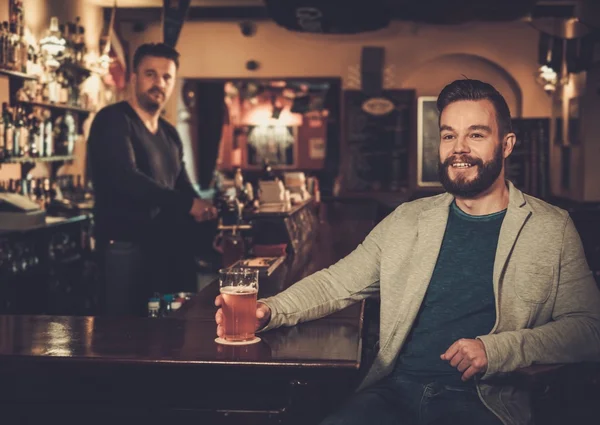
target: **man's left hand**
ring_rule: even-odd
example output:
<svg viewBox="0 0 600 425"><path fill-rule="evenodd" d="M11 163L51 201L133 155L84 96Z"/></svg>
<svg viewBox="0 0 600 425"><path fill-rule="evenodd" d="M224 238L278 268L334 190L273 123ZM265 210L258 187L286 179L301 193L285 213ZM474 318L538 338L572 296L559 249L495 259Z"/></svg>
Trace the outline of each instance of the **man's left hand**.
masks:
<svg viewBox="0 0 600 425"><path fill-rule="evenodd" d="M442 360L448 360L452 366L457 368L459 372L464 372L462 376L462 382L471 379L475 374L487 371L488 361L483 342L477 339L460 339L451 345L445 353L440 356Z"/></svg>

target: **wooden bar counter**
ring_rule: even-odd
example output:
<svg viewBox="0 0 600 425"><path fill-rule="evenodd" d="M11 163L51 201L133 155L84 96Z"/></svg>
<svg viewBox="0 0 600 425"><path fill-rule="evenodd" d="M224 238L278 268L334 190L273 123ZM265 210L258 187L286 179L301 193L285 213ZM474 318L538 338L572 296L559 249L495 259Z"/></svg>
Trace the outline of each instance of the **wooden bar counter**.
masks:
<svg viewBox="0 0 600 425"><path fill-rule="evenodd" d="M340 400L351 392L358 380L362 362L364 303L359 303L326 318L292 327L273 330L262 334L260 343L243 346L225 346L215 343L214 300L218 287L216 281L188 302L176 316L162 319L8 315L0 316L0 407L4 423L33 423L59 420L63 423L136 423L149 422L225 424L313 423ZM333 203L321 205L319 231L309 259L292 253L275 273L260 282L259 296L267 296L282 290L304 276L329 265L352 250L373 226L373 209L369 206L353 206Z"/></svg>

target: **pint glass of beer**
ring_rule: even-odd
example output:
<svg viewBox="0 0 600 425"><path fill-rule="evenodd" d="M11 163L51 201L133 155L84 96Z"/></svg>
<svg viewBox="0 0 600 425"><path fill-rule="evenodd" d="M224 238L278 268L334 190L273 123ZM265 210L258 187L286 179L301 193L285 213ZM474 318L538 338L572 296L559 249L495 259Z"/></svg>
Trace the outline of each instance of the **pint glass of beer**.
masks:
<svg viewBox="0 0 600 425"><path fill-rule="evenodd" d="M258 278L259 274L258 270L247 268L233 268L229 269L220 269L219 274L220 292L223 299L222 309L223 313L223 323L224 333L223 338L228 341L237 342L250 341L255 338L256 313L258 286Z"/></svg>

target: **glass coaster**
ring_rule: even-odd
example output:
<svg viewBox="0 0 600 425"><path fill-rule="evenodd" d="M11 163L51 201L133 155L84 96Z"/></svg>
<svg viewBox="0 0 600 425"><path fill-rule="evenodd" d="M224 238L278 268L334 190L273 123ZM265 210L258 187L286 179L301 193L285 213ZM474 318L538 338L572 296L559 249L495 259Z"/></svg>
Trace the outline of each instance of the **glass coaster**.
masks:
<svg viewBox="0 0 600 425"><path fill-rule="evenodd" d="M252 340L242 341L229 341L224 339L220 337L215 338L215 342L220 344L227 345L235 345L233 346L246 345L253 344L257 343L261 341L261 338L257 337L253 338Z"/></svg>

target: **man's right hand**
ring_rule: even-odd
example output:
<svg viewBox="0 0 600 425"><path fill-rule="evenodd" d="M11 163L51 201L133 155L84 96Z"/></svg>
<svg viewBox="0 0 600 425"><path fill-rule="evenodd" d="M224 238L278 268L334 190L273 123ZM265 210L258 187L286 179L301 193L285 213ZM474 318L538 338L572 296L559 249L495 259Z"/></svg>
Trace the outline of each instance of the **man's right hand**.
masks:
<svg viewBox="0 0 600 425"><path fill-rule="evenodd" d="M256 321L255 330L261 329L269 322L271 315L271 311L269 307L265 304L261 303L257 303L256 316ZM222 338L224 334L223 322L224 320L222 308L220 308L216 312L215 318L217 325L217 335ZM223 305L223 299L221 295L218 295L215 300L215 306L220 307Z"/></svg>
<svg viewBox="0 0 600 425"><path fill-rule="evenodd" d="M215 207L209 202L198 198L194 198L192 206L189 212L194 219L199 222L204 221L211 220L217 217L217 211Z"/></svg>

